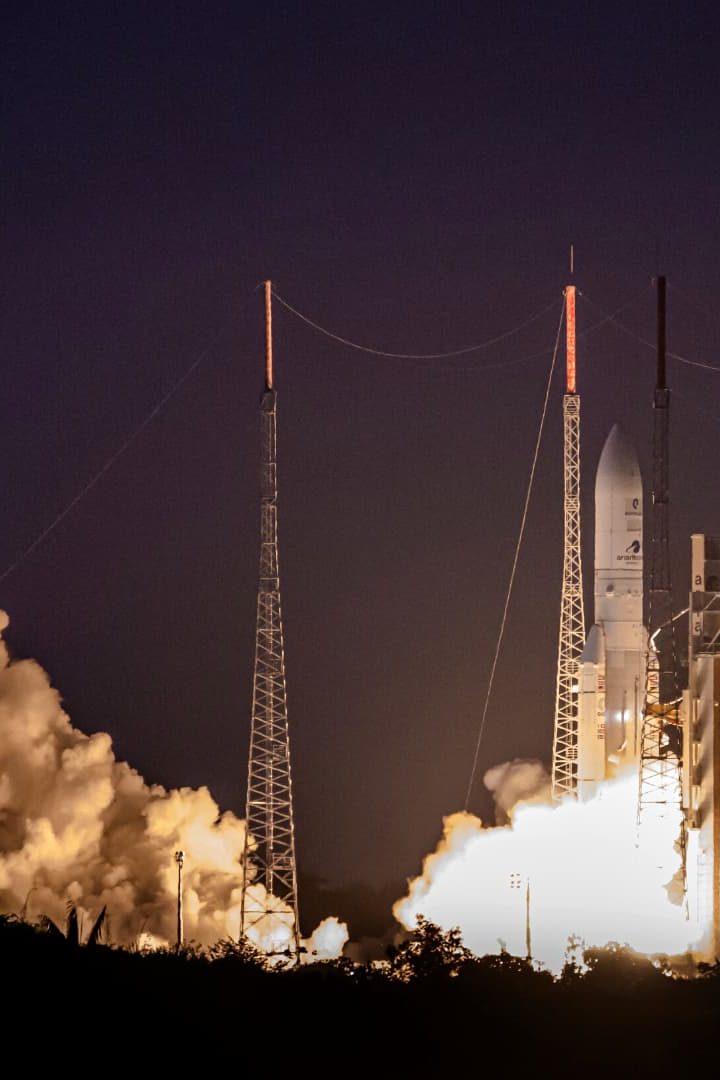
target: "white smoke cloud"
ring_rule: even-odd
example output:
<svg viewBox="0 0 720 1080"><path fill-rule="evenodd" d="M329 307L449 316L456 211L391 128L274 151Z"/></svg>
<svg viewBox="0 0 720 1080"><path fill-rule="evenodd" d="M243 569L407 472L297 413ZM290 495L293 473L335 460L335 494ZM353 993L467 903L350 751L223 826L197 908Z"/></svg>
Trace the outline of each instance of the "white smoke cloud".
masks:
<svg viewBox="0 0 720 1080"><path fill-rule="evenodd" d="M534 759L521 759L517 758L491 768L484 774L483 781L487 789L492 793L496 807L496 820L498 824L504 824L510 819L513 808L521 804L549 804L551 796L551 784L550 777L542 763Z"/></svg>
<svg viewBox="0 0 720 1080"><path fill-rule="evenodd" d="M183 884L185 940L207 945L221 939L239 937L245 824L230 812L221 813L207 788L169 790L148 783L126 763L115 759L109 734L86 735L73 727L45 671L33 660L10 661L4 640L0 636L0 911L22 913L32 920L44 914L62 923L68 901L77 905L87 924L106 906L112 940L118 944L174 942L175 938L177 871L173 852L184 850ZM323 957L339 954L348 936L345 926L332 917L319 926L305 947ZM292 917L278 902L270 937L290 942ZM9 624L6 614L0 611L0 632ZM267 948L268 942L260 938L255 942Z"/></svg>
<svg viewBox="0 0 720 1080"><path fill-rule="evenodd" d="M685 908L671 902L667 891L680 862L675 844L680 822L669 813L644 825L643 845L636 846L637 773L605 784L595 798L585 804L569 799L556 806L528 804L532 776L538 781L534 796L541 796L544 785L539 771L526 768L527 763L513 762L490 771L490 782L504 814L511 811L511 825L487 828L471 813L457 813L445 818L443 835L435 852L425 858L421 875L410 882L407 896L395 903L394 915L408 930L414 927L419 913L446 929L459 926L465 943L477 956L498 952L503 946L516 955L525 956L529 889L532 956L554 972L561 970L571 935L589 946L602 946L613 940L647 953L682 954L699 940L699 927L688 920ZM524 793L525 803L513 805L513 797Z"/></svg>
<svg viewBox="0 0 720 1080"><path fill-rule="evenodd" d="M332 959L340 955L348 938L348 933L346 925L338 920L335 916L330 916L321 922L308 940L304 943L309 959L323 960Z"/></svg>

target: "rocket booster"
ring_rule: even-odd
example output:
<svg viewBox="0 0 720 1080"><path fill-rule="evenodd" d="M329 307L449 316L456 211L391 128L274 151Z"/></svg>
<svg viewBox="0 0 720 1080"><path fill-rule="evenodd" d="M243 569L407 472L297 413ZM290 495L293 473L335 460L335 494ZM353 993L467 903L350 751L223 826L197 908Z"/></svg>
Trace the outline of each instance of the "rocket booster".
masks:
<svg viewBox="0 0 720 1080"><path fill-rule="evenodd" d="M581 798L587 799L593 795L606 776L605 679L605 639L601 627L596 624L591 627L580 661L578 696L579 733L578 742L578 786Z"/></svg>
<svg viewBox="0 0 720 1080"><path fill-rule="evenodd" d="M635 449L617 423L607 437L597 469L595 495L595 567L594 582L595 624L590 631L580 663L578 714L578 790L580 798L592 796L598 781L614 774L618 768L637 763L639 755L640 727L645 674L646 634L642 619L643 576L642 481Z"/></svg>

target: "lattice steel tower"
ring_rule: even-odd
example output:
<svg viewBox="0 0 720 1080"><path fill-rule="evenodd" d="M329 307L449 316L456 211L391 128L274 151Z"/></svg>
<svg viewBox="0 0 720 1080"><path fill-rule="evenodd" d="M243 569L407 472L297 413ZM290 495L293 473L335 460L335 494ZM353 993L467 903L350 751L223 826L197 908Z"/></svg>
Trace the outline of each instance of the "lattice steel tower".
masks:
<svg viewBox="0 0 720 1080"><path fill-rule="evenodd" d="M552 766L552 797L557 800L567 795L575 796L577 783L577 723L579 660L584 646L585 634L581 555L580 512L580 400L576 383L575 286L567 286L565 290L566 348L566 390L563 400L564 432L564 551Z"/></svg>
<svg viewBox="0 0 720 1080"><path fill-rule="evenodd" d="M647 617L648 643L645 695L642 724L638 810L638 825L642 824L643 815L652 807L680 811L682 798L680 768L682 748L682 734L679 717L679 697L678 660L672 608L672 589L669 544L669 437L670 393L666 379L666 280L660 276L657 280L657 381L654 396L653 449L653 481Z"/></svg>
<svg viewBox="0 0 720 1080"><path fill-rule="evenodd" d="M278 903L291 912L293 920L291 937L297 951L299 947L299 919L285 669L278 558L276 422L276 393L273 380L271 307L272 287L269 281L265 283L266 361L265 391L261 400L262 443L260 557L250 743L246 807L246 834L244 868L248 867L248 858L257 871L251 882L244 876L241 900L241 936L255 930L249 937L277 939L274 930L283 919L278 916Z"/></svg>

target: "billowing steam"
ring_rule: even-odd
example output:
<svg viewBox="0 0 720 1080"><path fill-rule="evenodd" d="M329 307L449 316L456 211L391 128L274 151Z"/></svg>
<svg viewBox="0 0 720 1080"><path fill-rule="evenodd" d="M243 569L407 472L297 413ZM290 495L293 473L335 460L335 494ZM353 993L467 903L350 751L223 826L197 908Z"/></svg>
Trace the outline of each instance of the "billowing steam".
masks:
<svg viewBox="0 0 720 1080"><path fill-rule="evenodd" d="M669 813L643 826L642 844L636 845L637 773L607 783L592 801L581 803L569 800L557 805L532 805L547 792L548 779L539 763L516 761L489 771L485 779L496 799L499 816L510 814L509 826L487 828L471 813L457 813L445 818L443 836L436 851L424 860L422 875L410 882L408 895L394 905L394 916L408 928L414 927L418 913L445 928L460 927L465 944L479 956L504 949L521 957L527 954L529 928L532 957L553 971L561 971L571 937L587 946L618 942L646 953L683 954L698 938L698 928L687 920L684 906L673 902L673 880L681 861L675 846L680 821Z"/></svg>
<svg viewBox="0 0 720 1080"><path fill-rule="evenodd" d="M505 824L509 822L511 813L518 805L532 803L546 804L550 803L551 789L550 778L543 764L537 760L516 759L493 767L484 774L483 781L487 789L492 793L496 808L496 824Z"/></svg>
<svg viewBox="0 0 720 1080"><path fill-rule="evenodd" d="M106 905L112 941L120 944L173 942L175 938L177 871L173 853L181 848L185 854L183 881L185 939L202 944L239 936L245 823L229 812L221 813L207 788L169 790L148 783L126 763L115 760L109 735L102 733L88 736L73 728L46 673L34 660L9 661L6 645L0 636L0 911L20 913L33 920L42 914L62 923L69 901L91 920ZM332 918L324 920L306 944L308 955L338 956L348 935L345 926ZM256 943L266 948L290 943L292 919L278 904L278 916L269 929L270 942L256 936ZM8 625L7 615L0 612L0 632Z"/></svg>
<svg viewBox="0 0 720 1080"><path fill-rule="evenodd" d="M122 944L175 941L177 869L173 853L183 849L185 938L203 944L239 936L245 824L228 811L221 815L207 788L170 790L146 783L127 763L116 761L108 734L86 735L73 728L45 671L33 660L10 661L0 635L0 910L36 919L42 913L62 923L69 900L89 922L106 906L112 941ZM490 769L484 779L495 800L498 826L486 828L472 813L457 813L445 819L442 840L393 912L409 930L420 913L445 928L460 927L466 945L479 955L504 949L525 956L529 938L532 956L555 972L561 969L570 937L589 946L618 941L646 953L682 953L698 940L698 928L688 921L676 887L680 858L675 846L680 822L668 812L650 819L638 848L636 841L637 774L608 782L591 802L548 804L548 777L538 762L518 760ZM334 917L323 921L305 945L308 959L338 956L347 940L347 928ZM292 943L292 916L277 903L277 913L255 941L267 950L282 950ZM0 634L8 619L0 612Z"/></svg>

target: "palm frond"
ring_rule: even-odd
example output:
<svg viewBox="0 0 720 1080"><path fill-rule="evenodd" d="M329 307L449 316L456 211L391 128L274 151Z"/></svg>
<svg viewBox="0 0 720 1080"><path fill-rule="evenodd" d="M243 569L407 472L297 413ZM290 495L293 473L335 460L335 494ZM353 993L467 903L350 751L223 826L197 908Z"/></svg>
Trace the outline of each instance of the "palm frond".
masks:
<svg viewBox="0 0 720 1080"><path fill-rule="evenodd" d="M90 931L86 944L88 946L95 946L101 942L105 928L107 911L106 906L104 906L94 923Z"/></svg>
<svg viewBox="0 0 720 1080"><path fill-rule="evenodd" d="M68 901L66 927L66 938L69 944L75 946L79 946L80 942L80 935L78 913L77 906Z"/></svg>
<svg viewBox="0 0 720 1080"><path fill-rule="evenodd" d="M49 936L55 940L65 940L65 935L55 922L48 915L42 915L40 918L40 924L43 930L49 934Z"/></svg>

